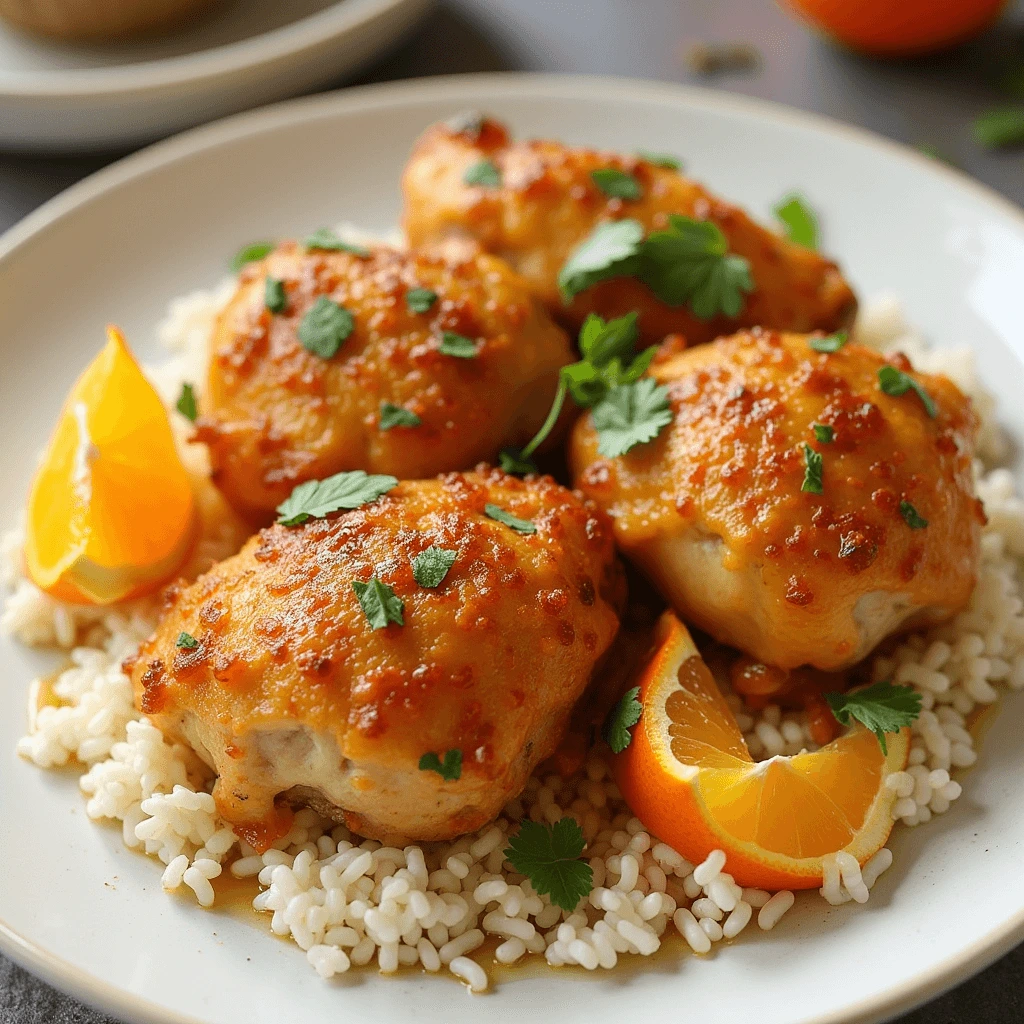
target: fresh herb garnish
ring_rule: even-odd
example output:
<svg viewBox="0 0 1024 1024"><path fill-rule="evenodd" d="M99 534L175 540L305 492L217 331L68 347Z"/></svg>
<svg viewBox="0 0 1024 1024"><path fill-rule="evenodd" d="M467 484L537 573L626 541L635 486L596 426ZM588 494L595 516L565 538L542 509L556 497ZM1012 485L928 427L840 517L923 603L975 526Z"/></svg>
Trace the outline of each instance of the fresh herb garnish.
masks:
<svg viewBox="0 0 1024 1024"><path fill-rule="evenodd" d="M176 409L184 416L188 419L193 422L197 419L198 413L198 408L193 385L185 381L182 385L181 393L176 404Z"/></svg>
<svg viewBox="0 0 1024 1024"><path fill-rule="evenodd" d="M305 238L303 243L306 248L333 251L343 251L364 258L371 256L370 250L364 246L347 242L339 237L335 232L328 228L320 228Z"/></svg>
<svg viewBox="0 0 1024 1024"><path fill-rule="evenodd" d="M814 423L812 427L816 440L820 443L825 444L829 444L833 442L835 434L834 430L831 426L822 424Z"/></svg>
<svg viewBox="0 0 1024 1024"><path fill-rule="evenodd" d="M185 631L179 633L175 646L184 649L194 649L199 646L199 642L195 637Z"/></svg>
<svg viewBox="0 0 1024 1024"><path fill-rule="evenodd" d="M656 152L645 150L639 150L637 155L643 160L654 165L662 168L676 171L680 171L683 166L682 161L678 158L670 154Z"/></svg>
<svg viewBox="0 0 1024 1024"><path fill-rule="evenodd" d="M458 749L451 749L446 752L443 760L434 752L429 752L422 755L419 761L419 769L433 771L441 775L445 781L456 781L461 778L462 764L462 752Z"/></svg>
<svg viewBox="0 0 1024 1024"><path fill-rule="evenodd" d="M471 359L477 357L477 350L475 340L451 331L445 331L442 336L442 340L438 348L441 353L450 356L463 359Z"/></svg>
<svg viewBox="0 0 1024 1024"><path fill-rule="evenodd" d="M604 457L622 456L636 446L653 440L664 426L672 421L667 388L658 384L653 378L644 378L634 383L615 386L592 410L592 420L599 437L598 450Z"/></svg>
<svg viewBox="0 0 1024 1024"><path fill-rule="evenodd" d="M436 546L432 546L416 556L412 563L414 580L422 587L432 589L438 587L444 579L457 557L457 551L444 549Z"/></svg>
<svg viewBox="0 0 1024 1024"><path fill-rule="evenodd" d="M819 353L834 354L844 347L848 340L848 331L838 331L824 337L814 337L808 340L808 346Z"/></svg>
<svg viewBox="0 0 1024 1024"><path fill-rule="evenodd" d="M275 248L276 242L258 242L249 244L237 252L230 262L230 267L233 272L239 272L246 264L260 260L267 256Z"/></svg>
<svg viewBox="0 0 1024 1024"><path fill-rule="evenodd" d="M597 225L588 237L575 248L559 272L558 283L564 302L570 302L575 296L598 282L616 277L632 276L638 267L640 248L644 238L644 228L639 222L631 219L603 222Z"/></svg>
<svg viewBox="0 0 1024 1024"><path fill-rule="evenodd" d="M494 162L485 158L467 168L463 176L464 183L471 186L479 186L489 188L499 188L502 184L502 175L500 170Z"/></svg>
<svg viewBox="0 0 1024 1024"><path fill-rule="evenodd" d="M805 459L805 473L801 491L819 494L823 493L823 456L805 443L803 447Z"/></svg>
<svg viewBox="0 0 1024 1024"><path fill-rule="evenodd" d="M287 306L288 302L283 280L267 276L265 281L264 292L265 306L271 313L281 313Z"/></svg>
<svg viewBox="0 0 1024 1024"><path fill-rule="evenodd" d="M927 414L931 418L936 418L938 410L934 401L924 388L913 378L908 374L891 365L885 365L878 370L878 379L881 390L888 395L898 397L904 395L911 389L916 393L923 405Z"/></svg>
<svg viewBox="0 0 1024 1024"><path fill-rule="evenodd" d="M922 517L908 500L900 500L899 509L900 513L904 520L911 529L925 529L928 525L928 520Z"/></svg>
<svg viewBox="0 0 1024 1024"><path fill-rule="evenodd" d="M786 236L790 241L809 249L816 250L818 246L818 226L817 219L813 211L799 194L793 193L784 198L774 209L775 216L784 225Z"/></svg>
<svg viewBox="0 0 1024 1024"><path fill-rule="evenodd" d="M503 524L522 534L535 534L537 529L534 523L527 519L522 519L494 504L486 503L484 510L485 514L490 518Z"/></svg>
<svg viewBox="0 0 1024 1024"><path fill-rule="evenodd" d="M351 312L326 296L320 296L305 314L300 322L298 329L298 337L304 348L323 359L329 359L335 355L343 343L351 334L354 329L354 319Z"/></svg>
<svg viewBox="0 0 1024 1024"><path fill-rule="evenodd" d="M383 432L399 426L404 427L415 427L421 424L421 418L413 412L404 408L385 401L381 403L379 418L379 427Z"/></svg>
<svg viewBox="0 0 1024 1024"><path fill-rule="evenodd" d="M609 713L603 727L603 736L614 754L620 753L628 747L632 738L631 728L639 722L642 712L642 706L638 699L640 687L638 686L626 691Z"/></svg>
<svg viewBox="0 0 1024 1024"><path fill-rule="evenodd" d="M420 287L409 290L406 294L406 303L409 311L416 314L422 314L429 311L438 299L437 293L430 289Z"/></svg>
<svg viewBox="0 0 1024 1024"><path fill-rule="evenodd" d="M583 834L579 825L572 817L564 817L551 826L525 819L521 822L518 832L509 838L509 847L504 850L504 855L515 871L527 876L536 892L550 897L552 903L567 911L573 911L582 899L588 895L593 885L593 873L589 864L580 859L585 846Z"/></svg>
<svg viewBox="0 0 1024 1024"><path fill-rule="evenodd" d="M590 175L591 179L604 195L608 197L632 201L637 201L642 198L643 190L638 180L631 174L620 169L608 167L596 169Z"/></svg>
<svg viewBox="0 0 1024 1024"><path fill-rule="evenodd" d="M506 448L499 452L499 465L504 472L515 475L523 475L537 472L537 466L525 453L525 449Z"/></svg>
<svg viewBox="0 0 1024 1024"><path fill-rule="evenodd" d="M980 143L988 148L1000 148L1024 144L1024 108L1011 107L992 110L975 119L973 127L975 137Z"/></svg>
<svg viewBox="0 0 1024 1024"><path fill-rule="evenodd" d="M290 495L276 510L279 514L278 523L288 526L298 525L312 518L321 518L341 509L354 509L377 500L397 485L398 479L389 475L369 475L360 470L339 473L319 481L308 481L297 486Z"/></svg>
<svg viewBox="0 0 1024 1024"><path fill-rule="evenodd" d="M917 719L922 707L921 694L910 686L893 685L883 681L864 689L843 693L826 693L824 696L837 720L844 725L849 725L852 718L860 722L876 735L883 753L887 755L886 733L896 733Z"/></svg>
<svg viewBox="0 0 1024 1024"><path fill-rule="evenodd" d="M353 581L352 585L364 613L373 630L385 628L389 622L404 626L403 610L405 605L395 594L392 588L374 577L368 582Z"/></svg>

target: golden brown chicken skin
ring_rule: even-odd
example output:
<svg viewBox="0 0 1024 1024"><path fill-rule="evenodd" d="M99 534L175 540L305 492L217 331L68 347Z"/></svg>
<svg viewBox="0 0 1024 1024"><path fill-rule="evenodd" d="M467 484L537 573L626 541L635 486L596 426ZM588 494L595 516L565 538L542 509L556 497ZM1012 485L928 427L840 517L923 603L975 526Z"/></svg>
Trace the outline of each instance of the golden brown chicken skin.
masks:
<svg viewBox="0 0 1024 1024"><path fill-rule="evenodd" d="M809 336L753 330L655 361L651 374L667 387L674 419L655 440L612 460L600 456L590 415L577 422L569 456L577 486L612 515L618 546L642 567L681 614L716 637L771 665L789 668L805 664L832 671L859 661L885 636L899 629L944 620L966 604L975 581L983 514L973 492L971 467L977 421L968 399L945 377L912 374L936 405L934 419L913 389L897 397L881 391L878 370L890 364L906 372L911 368L902 355L887 359L863 346L848 344L832 355L812 350ZM821 494L802 490L816 452L822 459Z"/></svg>
<svg viewBox="0 0 1024 1024"><path fill-rule="evenodd" d="M186 740L220 775L213 793L224 816L260 847L288 828L288 812L276 798L283 794L337 813L357 832L382 839L446 839L483 825L521 790L535 765L555 749L575 702L616 633L625 588L609 521L603 512L547 477L515 478L483 466L477 471L400 484L379 501L356 510L294 527L275 525L255 535L237 555L219 564L191 586L170 589L166 613L154 636L142 646L131 672L138 706L163 729ZM402 623L373 629L352 587L376 576L403 602ZM414 578L412 560L432 546L457 554L439 587L423 586ZM422 755L434 751L442 761L452 749L462 752L461 778L453 781L418 766ZM535 533L522 533L485 514L489 503L533 524ZM199 642L193 650L175 645L183 631Z"/></svg>
<svg viewBox="0 0 1024 1024"><path fill-rule="evenodd" d="M543 421L557 385L558 369L572 359L569 341L521 279L498 260L484 253L461 259L375 247L366 259L348 252L314 250L289 242L242 272L237 291L221 315L213 333L207 392L203 399L197 437L209 446L214 480L235 508L263 522L298 483L352 469L416 479L494 459L501 447L525 442ZM351 313L355 328L328 359L304 347L299 333L302 320L319 299L330 299ZM266 278L283 281L286 308L276 314L266 307ZM415 425L382 425L382 403L396 406L420 419ZM441 352L446 331L472 340L469 358ZM408 295L416 289L432 290L438 298L424 313L409 308Z"/></svg>
<svg viewBox="0 0 1024 1024"><path fill-rule="evenodd" d="M611 319L638 310L642 335L648 341L659 341L670 333L682 333L690 344L708 341L743 326L759 325L788 330L833 330L850 322L856 306L855 296L834 263L757 225L746 214L679 173L636 157L569 147L550 141L513 142L504 126L490 119L461 131L444 124L433 125L419 141L404 172L404 227L412 246L470 239L502 258L527 279L552 310L577 326L590 311ZM700 320L686 306L672 307L660 302L646 286L628 277L604 281L579 294L566 311L558 290L558 274L573 251L603 221L629 218L639 221L647 231L666 229L670 213L713 222L725 233L731 251L748 259L754 286L738 316ZM595 184L590 172L605 168L619 169L635 176L644 194L637 202L608 197ZM469 185L463 180L466 170L487 158L501 171L501 187Z"/></svg>

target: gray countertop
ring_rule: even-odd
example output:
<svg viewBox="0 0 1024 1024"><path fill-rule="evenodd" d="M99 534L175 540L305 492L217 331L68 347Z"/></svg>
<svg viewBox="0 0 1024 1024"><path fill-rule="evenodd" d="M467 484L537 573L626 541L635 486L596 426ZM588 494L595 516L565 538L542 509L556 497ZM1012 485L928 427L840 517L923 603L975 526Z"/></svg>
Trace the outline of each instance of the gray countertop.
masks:
<svg viewBox="0 0 1024 1024"><path fill-rule="evenodd" d="M405 43L367 69L357 81L370 82L447 73L512 70L601 73L702 84L777 101L860 125L911 145L932 145L969 173L1024 206L1024 149L987 152L973 142L969 124L980 112L1006 101L993 84L1006 60L1024 60L1024 0L1014 0L1007 18L981 39L942 55L899 62L866 59L835 48L787 18L770 0L445 0ZM1019 1024L1024 1018L1024 945L957 989L902 1019L903 1024L958 1024L983 1020L990 1024ZM0 155L0 231L8 227L55 194L123 153L57 158ZM47 987L0 956L0 1024L106 1024L107 1020ZM759 69L701 79L688 68L684 55L694 43L753 42L762 54Z"/></svg>

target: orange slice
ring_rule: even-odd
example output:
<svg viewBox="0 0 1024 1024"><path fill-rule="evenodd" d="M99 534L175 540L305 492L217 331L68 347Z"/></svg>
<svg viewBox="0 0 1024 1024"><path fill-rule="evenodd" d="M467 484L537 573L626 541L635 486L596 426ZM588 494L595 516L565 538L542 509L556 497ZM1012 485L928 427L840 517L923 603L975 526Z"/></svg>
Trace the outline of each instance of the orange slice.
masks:
<svg viewBox="0 0 1024 1024"><path fill-rule="evenodd" d="M156 587L173 575L189 554L197 532L197 514L191 483L177 452L164 405L132 355L120 331L109 326L106 346L80 377L68 397L31 488L27 511L25 559L29 575L41 589L62 600L80 603L106 604L136 596Z"/></svg>
<svg viewBox="0 0 1024 1024"><path fill-rule="evenodd" d="M778 890L819 887L823 881L822 857L846 850L862 864L884 845L893 824L891 812L896 793L885 786L886 776L905 767L909 751L909 729L887 736L888 755L884 755L874 734L859 725L815 752L754 762L732 713L682 622L670 611L657 623L656 648L639 681L642 713L627 749L613 757L613 774L632 812L654 833L695 864L717 848L727 852L727 869L740 885Z"/></svg>

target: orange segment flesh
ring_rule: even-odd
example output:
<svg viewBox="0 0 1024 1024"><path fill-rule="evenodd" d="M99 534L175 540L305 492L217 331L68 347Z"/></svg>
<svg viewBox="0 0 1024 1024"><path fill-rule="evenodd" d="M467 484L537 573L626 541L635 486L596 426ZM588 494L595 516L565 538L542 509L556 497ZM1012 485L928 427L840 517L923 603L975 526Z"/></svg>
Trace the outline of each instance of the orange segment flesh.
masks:
<svg viewBox="0 0 1024 1024"><path fill-rule="evenodd" d="M80 377L69 394L31 489L27 510L25 557L28 574L40 588L65 601L105 604L137 596L160 585L178 569L189 553L198 527L192 485L177 453L165 407L137 364L118 329L110 327L106 346Z"/></svg>
<svg viewBox="0 0 1024 1024"><path fill-rule="evenodd" d="M816 887L822 885L822 857L844 850L863 863L883 846L892 827L891 808L896 795L884 785L886 776L905 767L909 750L909 730L887 736L888 755L884 755L874 734L858 726L815 752L753 762L731 710L680 620L668 611L658 624L655 650L639 681L642 715L627 749L612 759L615 778L633 812L654 833L696 864L718 847L727 853L727 869L740 885L772 889Z"/></svg>

